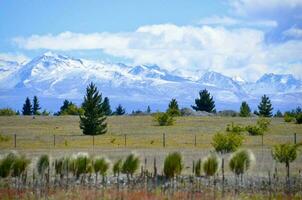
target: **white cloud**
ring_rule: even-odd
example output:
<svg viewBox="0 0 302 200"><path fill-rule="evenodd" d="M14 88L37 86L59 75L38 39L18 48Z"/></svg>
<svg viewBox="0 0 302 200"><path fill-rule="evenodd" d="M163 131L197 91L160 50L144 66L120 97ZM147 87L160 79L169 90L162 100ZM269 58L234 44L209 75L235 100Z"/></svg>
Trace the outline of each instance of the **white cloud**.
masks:
<svg viewBox="0 0 302 200"><path fill-rule="evenodd" d="M302 38L302 29L296 28L297 27L293 27L283 32L284 35L289 37L298 38Z"/></svg>
<svg viewBox="0 0 302 200"><path fill-rule="evenodd" d="M237 18L234 18L226 16L211 16L213 17L208 17L204 18L199 21L199 24L204 25L212 25L231 26L235 26L254 27L266 27L270 28L277 27L278 25L278 23L276 21L272 20L245 20Z"/></svg>
<svg viewBox="0 0 302 200"><path fill-rule="evenodd" d="M0 60L11 61L15 61L19 63L23 63L28 61L29 59L28 57L20 53L14 53L16 54L8 53L0 53Z"/></svg>
<svg viewBox="0 0 302 200"><path fill-rule="evenodd" d="M230 76L238 75L248 80L255 80L264 73L271 72L293 73L297 71L297 66L292 66L282 67L281 63L294 63L301 62L302 58L302 41L288 41L284 43L266 44L265 39L265 32L257 29L249 28L230 28L203 26L178 26L171 24L162 24L139 27L135 32L121 33L100 33L86 34L66 32L56 35L35 35L28 38L17 38L13 40L22 48L29 49L73 50L101 49L106 53L114 56L132 59L135 64L146 64L155 63L169 70L184 70L194 73L195 70L212 70L220 72Z"/></svg>
<svg viewBox="0 0 302 200"><path fill-rule="evenodd" d="M255 15L259 14L274 15L279 15L284 13L275 12L278 11L293 10L302 7L302 0L229 0L230 3L237 13L244 15Z"/></svg>

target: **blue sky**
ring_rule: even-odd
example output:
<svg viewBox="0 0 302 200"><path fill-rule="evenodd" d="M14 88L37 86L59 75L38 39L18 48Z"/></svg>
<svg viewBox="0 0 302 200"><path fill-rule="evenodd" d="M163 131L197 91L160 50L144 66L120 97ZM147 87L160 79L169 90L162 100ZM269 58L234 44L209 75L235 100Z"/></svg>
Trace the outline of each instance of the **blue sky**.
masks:
<svg viewBox="0 0 302 200"><path fill-rule="evenodd" d="M157 64L170 71L183 72L191 72L209 70L220 72L232 76L240 76L247 80L255 80L264 73L290 73L302 79L302 0L225 0L187 0L154 0L150 1L132 0L125 1L69 0L62 1L58 0L47 1L33 0L0 0L0 58L20 61L25 61L49 50L76 57L103 60L110 62L126 62L132 64Z"/></svg>

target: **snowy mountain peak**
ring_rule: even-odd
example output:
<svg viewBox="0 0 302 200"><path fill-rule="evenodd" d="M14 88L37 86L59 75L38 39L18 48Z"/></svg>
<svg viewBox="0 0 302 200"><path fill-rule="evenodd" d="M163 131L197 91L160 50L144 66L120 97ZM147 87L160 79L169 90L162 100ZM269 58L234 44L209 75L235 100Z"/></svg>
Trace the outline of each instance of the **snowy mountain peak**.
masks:
<svg viewBox="0 0 302 200"><path fill-rule="evenodd" d="M233 76L232 79L233 80L238 83L241 84L243 84L247 82L242 78L239 76Z"/></svg>
<svg viewBox="0 0 302 200"><path fill-rule="evenodd" d="M288 74L283 75L279 74L265 74L255 83L246 82L240 77L229 77L217 72L211 71L199 71L193 72L194 80L190 74L183 74L179 71L171 72L161 68L156 65L139 65L133 66L120 63L112 63L78 59L50 52L46 52L25 64L19 64L15 62L0 61L0 96L11 96L11 101L18 97L23 101L25 96L36 95L46 98L68 98L81 99L86 87L89 82L93 81L104 95L108 96L117 102L123 99L129 103L131 102L136 105L138 101L143 104L157 103L165 102L164 107L171 98L176 98L181 102L187 102L187 105L191 105L194 98L200 89L207 88L215 98L215 101L219 101L224 104L238 102L243 100L258 100L260 95L269 94L273 101L284 102L287 104L297 103L302 97L302 86L301 81Z"/></svg>

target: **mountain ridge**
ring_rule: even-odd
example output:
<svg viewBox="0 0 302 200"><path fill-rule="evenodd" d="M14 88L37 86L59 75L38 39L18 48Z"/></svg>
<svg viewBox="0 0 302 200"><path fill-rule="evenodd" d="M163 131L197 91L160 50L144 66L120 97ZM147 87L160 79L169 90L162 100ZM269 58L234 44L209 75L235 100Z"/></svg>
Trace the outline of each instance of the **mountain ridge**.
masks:
<svg viewBox="0 0 302 200"><path fill-rule="evenodd" d="M47 98L62 100L62 98L77 99L82 99L87 84L91 81L95 82L101 91L107 96L111 97L114 102L125 101L129 101L129 104L145 105L152 104L166 104L169 99L176 98L186 106L193 103L199 91L205 88L209 90L214 97L216 101L222 104L231 104L236 105L243 100L254 102L262 95L266 94L272 97L272 100L286 107L290 105L296 104L300 105L302 100L302 81L289 74L277 74L269 73L262 76L255 82L247 82L240 78L229 77L217 72L211 71L207 71L201 75L199 79L195 80L175 74L163 69L156 65L140 65L132 66L121 63L109 63L75 58L49 52L34 58L25 64L19 64L13 63L14 67L8 67L4 61L0 62L0 96L6 97L11 100L18 98L22 99L26 95L32 94ZM0 98L0 103L5 104L4 98Z"/></svg>

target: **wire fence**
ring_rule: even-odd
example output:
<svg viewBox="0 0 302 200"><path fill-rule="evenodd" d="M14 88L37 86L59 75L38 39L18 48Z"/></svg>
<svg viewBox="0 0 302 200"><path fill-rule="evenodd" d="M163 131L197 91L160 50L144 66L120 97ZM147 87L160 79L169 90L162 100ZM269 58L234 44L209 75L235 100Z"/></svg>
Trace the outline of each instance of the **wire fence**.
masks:
<svg viewBox="0 0 302 200"><path fill-rule="evenodd" d="M127 147L132 148L203 148L211 147L213 134L193 134L189 133L183 134L169 134L165 133L148 135L135 133L137 134L126 134L114 135L108 134L95 136L79 135L30 135L14 134L13 137L12 142L6 142L1 148L14 149L22 148L26 149L45 148L104 148L102 147L111 148L123 148ZM293 143L295 144L302 141L302 136L295 133L287 135L274 135L252 136L246 136L244 141L243 146L253 148L251 147L260 148L267 148L280 143Z"/></svg>

